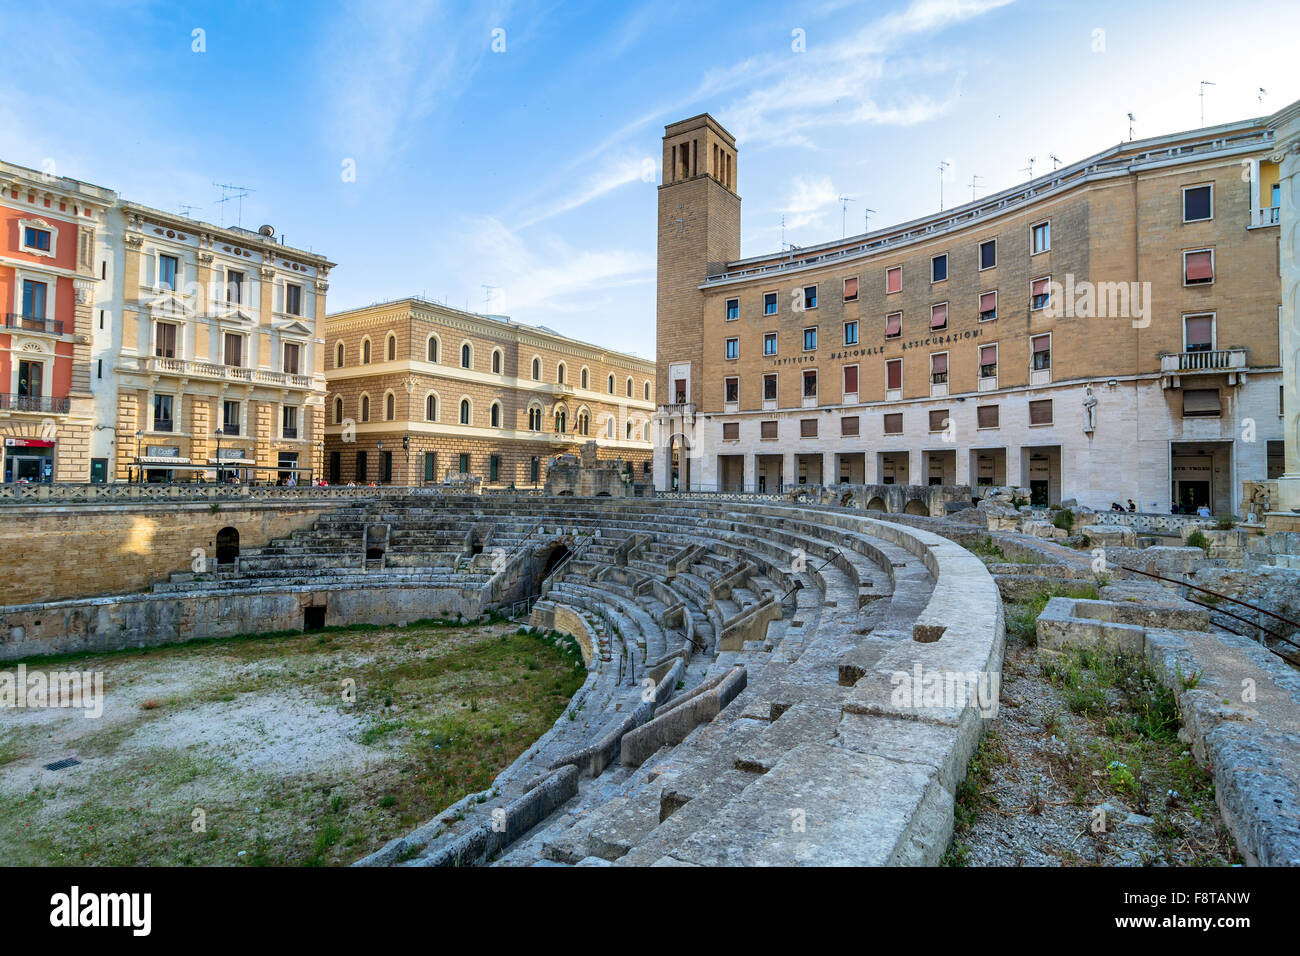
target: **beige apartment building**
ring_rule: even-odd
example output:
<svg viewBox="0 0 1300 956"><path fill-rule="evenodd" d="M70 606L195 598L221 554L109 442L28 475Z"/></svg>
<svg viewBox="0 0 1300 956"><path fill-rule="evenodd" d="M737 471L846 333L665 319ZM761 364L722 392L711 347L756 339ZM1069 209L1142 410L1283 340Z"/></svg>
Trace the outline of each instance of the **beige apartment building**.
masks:
<svg viewBox="0 0 1300 956"><path fill-rule="evenodd" d="M1122 144L989 197L907 223L811 247L741 259L735 141L714 119L706 114L666 127L659 202L658 383L665 400L655 413L656 487L769 493L796 483L1019 485L1042 504L1072 498L1097 509L1132 498L1147 512L1208 505L1217 513L1250 511L1243 488L1280 478L1284 467L1279 258L1280 157L1268 117Z"/></svg>
<svg viewBox="0 0 1300 956"><path fill-rule="evenodd" d="M324 324L328 385L325 478L332 483L436 484L461 475L477 477L486 487L537 487L545 482L548 460L594 440L601 459L622 459L638 482L650 475L651 449L650 420L655 408L654 363L572 339L545 328L519 324L504 317L470 313L418 298L408 298L329 315Z"/></svg>
<svg viewBox="0 0 1300 956"><path fill-rule="evenodd" d="M317 330L324 319L330 262L322 256L284 245L267 225L258 231L213 225L132 203L120 203L114 210L116 221L104 274L115 273L121 296L108 305L97 348L101 370L107 365L114 377L101 390L102 418L115 423L112 446L101 453L113 456L115 480L175 481L237 477L241 481L309 480L320 474L323 450L325 351Z"/></svg>

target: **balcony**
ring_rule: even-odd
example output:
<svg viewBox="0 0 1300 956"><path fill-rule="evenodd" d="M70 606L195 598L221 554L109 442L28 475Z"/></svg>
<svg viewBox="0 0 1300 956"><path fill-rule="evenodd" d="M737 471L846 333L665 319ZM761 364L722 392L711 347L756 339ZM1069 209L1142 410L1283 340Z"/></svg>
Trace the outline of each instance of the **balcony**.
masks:
<svg viewBox="0 0 1300 956"><path fill-rule="evenodd" d="M1280 207L1275 206L1261 209L1252 209L1250 228L1258 228L1279 225L1280 219Z"/></svg>
<svg viewBox="0 0 1300 956"><path fill-rule="evenodd" d="M251 384L262 384L303 389L312 388L312 376L270 370L245 368L180 359L153 356L140 359L144 371L180 375L190 378L210 379Z"/></svg>
<svg viewBox="0 0 1300 956"><path fill-rule="evenodd" d="M0 393L0 410L57 414L65 414L69 412L70 406L70 401L67 397L35 396L20 395L9 393Z"/></svg>
<svg viewBox="0 0 1300 956"><path fill-rule="evenodd" d="M1229 375L1229 384L1237 384L1237 375L1245 371L1247 364L1247 349L1221 349L1188 351L1160 355L1162 382L1164 388L1178 388L1181 375L1225 374Z"/></svg>
<svg viewBox="0 0 1300 956"><path fill-rule="evenodd" d="M60 336L64 334L64 322L40 317L11 313L7 313L4 322L5 328Z"/></svg>

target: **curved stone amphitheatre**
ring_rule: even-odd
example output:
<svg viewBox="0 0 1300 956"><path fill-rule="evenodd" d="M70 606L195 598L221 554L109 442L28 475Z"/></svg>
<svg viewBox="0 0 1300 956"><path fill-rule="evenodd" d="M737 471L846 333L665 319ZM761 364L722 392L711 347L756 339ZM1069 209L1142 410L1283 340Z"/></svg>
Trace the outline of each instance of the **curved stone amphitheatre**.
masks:
<svg viewBox="0 0 1300 956"><path fill-rule="evenodd" d="M501 774L489 792L469 796L423 827L360 862L370 865L573 864L926 864L938 862L950 839L955 788L995 706L1004 635L1000 595L981 562L958 545L930 533L839 510L721 500L549 499L544 502L497 499L448 500L433 513L495 528L491 541L554 563L556 541L570 549L544 580L531 620L577 636L589 661L590 677L551 731Z"/></svg>
<svg viewBox="0 0 1300 956"><path fill-rule="evenodd" d="M471 796L360 862L366 865L586 864L933 864L951 839L955 790L995 706L1005 637L998 587L977 556L932 532L836 507L707 496L659 499L385 494L339 503L308 528L158 584L146 593L0 608L5 657L361 622L396 623L431 618L470 620L497 610L577 637L588 663L588 679L553 728L499 776L489 791Z"/></svg>

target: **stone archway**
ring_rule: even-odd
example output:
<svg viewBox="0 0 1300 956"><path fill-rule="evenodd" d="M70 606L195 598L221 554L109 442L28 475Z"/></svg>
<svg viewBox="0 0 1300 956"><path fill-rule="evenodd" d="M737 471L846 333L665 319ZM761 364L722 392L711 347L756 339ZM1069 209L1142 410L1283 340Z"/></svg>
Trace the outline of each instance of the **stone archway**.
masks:
<svg viewBox="0 0 1300 956"><path fill-rule="evenodd" d="M887 508L884 500L879 496L873 496L868 502L866 506L866 510L870 511L887 512Z"/></svg>
<svg viewBox="0 0 1300 956"><path fill-rule="evenodd" d="M219 530L216 536L216 560L219 565L230 565L234 564L239 554L240 546L240 538L238 530L230 525Z"/></svg>
<svg viewBox="0 0 1300 956"><path fill-rule="evenodd" d="M925 501L918 499L912 499L907 502L904 509L904 513L910 515L929 516L930 512L929 508Z"/></svg>

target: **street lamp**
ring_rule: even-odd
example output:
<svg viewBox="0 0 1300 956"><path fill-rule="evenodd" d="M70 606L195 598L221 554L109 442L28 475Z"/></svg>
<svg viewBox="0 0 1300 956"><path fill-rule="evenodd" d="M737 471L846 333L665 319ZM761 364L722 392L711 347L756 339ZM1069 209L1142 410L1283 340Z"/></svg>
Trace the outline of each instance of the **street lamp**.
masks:
<svg viewBox="0 0 1300 956"><path fill-rule="evenodd" d="M383 480L383 470L384 464L383 453L384 443L382 439L377 441L377 449L379 456L379 461L380 479L379 483L382 484Z"/></svg>
<svg viewBox="0 0 1300 956"><path fill-rule="evenodd" d="M219 485L222 482L221 469L221 440L224 434L222 428L218 427L215 431L215 435L217 439L216 462L216 480Z"/></svg>
<svg viewBox="0 0 1300 956"><path fill-rule="evenodd" d="M135 434L137 441L137 453L136 457L137 473L137 483L143 483L142 446L142 440L144 434L142 430L138 430Z"/></svg>
<svg viewBox="0 0 1300 956"><path fill-rule="evenodd" d="M321 468L320 469L321 473L320 478L323 482L325 469L324 451L325 447L323 441L318 441L317 446Z"/></svg>
<svg viewBox="0 0 1300 956"><path fill-rule="evenodd" d="M405 463L404 465L405 469L404 478L408 487L412 485L412 481L410 477L410 439L409 435L403 435L402 444L404 452Z"/></svg>

